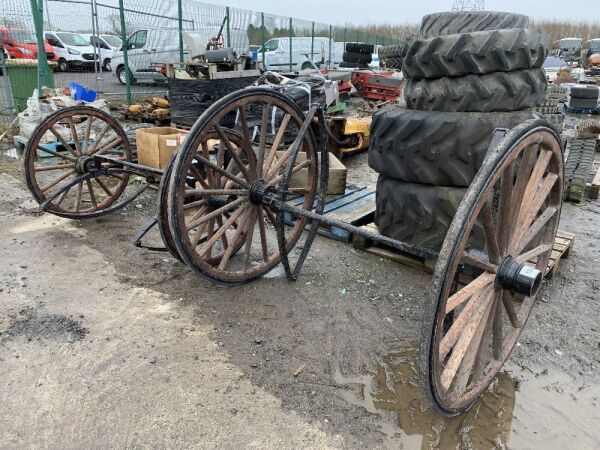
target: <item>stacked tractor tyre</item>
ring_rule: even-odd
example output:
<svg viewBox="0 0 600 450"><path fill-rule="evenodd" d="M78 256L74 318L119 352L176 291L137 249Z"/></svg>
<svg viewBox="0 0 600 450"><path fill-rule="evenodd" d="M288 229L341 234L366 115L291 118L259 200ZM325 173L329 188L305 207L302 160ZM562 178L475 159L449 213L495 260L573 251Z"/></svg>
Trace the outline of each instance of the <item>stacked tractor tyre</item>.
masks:
<svg viewBox="0 0 600 450"><path fill-rule="evenodd" d="M355 43L349 42L345 44L345 46L342 61L339 65L339 67L350 68L359 68L357 69L368 68L372 60L372 54L374 50L374 45L365 43Z"/></svg>
<svg viewBox="0 0 600 450"><path fill-rule="evenodd" d="M542 65L546 57L548 42L544 32L527 28L528 17L516 14L499 12L478 11L474 12L453 12L432 14L423 18L420 37L409 41L401 51L402 70L406 80L404 95L408 109L386 108L374 114L371 127L369 157L369 166L379 173L375 221L382 234L436 250L440 249L451 222L466 191L482 164L496 128L512 128L534 116L533 107L544 100L547 81Z"/></svg>

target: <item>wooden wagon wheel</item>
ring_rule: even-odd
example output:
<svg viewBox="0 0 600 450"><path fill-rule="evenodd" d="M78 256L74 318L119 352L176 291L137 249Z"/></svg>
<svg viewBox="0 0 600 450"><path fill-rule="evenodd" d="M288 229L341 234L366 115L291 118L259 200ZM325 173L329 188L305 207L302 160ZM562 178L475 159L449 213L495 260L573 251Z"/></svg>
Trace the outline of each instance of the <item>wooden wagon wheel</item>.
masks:
<svg viewBox="0 0 600 450"><path fill-rule="evenodd" d="M129 141L122 127L108 114L95 108L78 106L63 109L51 115L37 127L28 142L24 155L24 174L28 187L36 201L41 204L89 169L88 164L100 165L104 167L112 167L115 163L101 162L93 156L105 155L120 160L131 161L131 153ZM56 215L69 218L87 218L100 216L119 198L127 186L129 176L123 173L98 176L78 183L61 194L49 204L47 210ZM54 146L43 142L48 137L55 139L58 145Z"/></svg>
<svg viewBox="0 0 600 450"><path fill-rule="evenodd" d="M562 207L563 161L560 140L543 120L529 121L510 131L488 156L458 209L442 248L434 274L434 294L423 328L422 370L424 388L435 409L442 414L453 415L467 410L491 382L504 363L522 331L533 305L550 257ZM485 248L474 248L470 239L476 223L485 231Z"/></svg>
<svg viewBox="0 0 600 450"><path fill-rule="evenodd" d="M264 88L250 88L231 94L212 105L197 121L176 157L167 198L169 225L178 253L186 263L211 280L226 283L243 283L259 277L273 268L281 259L278 247L275 212L260 201L266 192L277 192L285 166L290 163L290 148L283 146L284 137L297 134L304 120L304 115L287 97ZM292 162L295 172L299 172L299 179L292 187L295 192L304 194L303 208L312 209L317 183L317 156L314 136L310 128L301 141L302 160ZM288 251L294 246L306 225L306 219L302 217L290 217L291 226L287 227L285 239ZM219 138L219 152L212 158L204 142L215 133ZM227 136L226 123L243 137L242 142L236 142ZM198 196L197 209L193 214L188 214L189 204L187 198L192 195ZM202 165L204 174L194 166L196 162ZM191 190L188 175L192 175ZM218 258L210 259L214 255L223 255Z"/></svg>
<svg viewBox="0 0 600 450"><path fill-rule="evenodd" d="M176 154L173 154L166 167L159 186L157 201L157 207L158 211L157 218L158 227L163 241L168 251L179 261L184 262L178 252L175 241L168 223L168 212L170 203L168 197ZM216 132L210 132L203 135L200 147L208 150L209 157L214 155L215 163L219 162L219 167L226 169L230 161L226 151L226 147L217 145L220 139ZM184 195L184 207L188 216L197 213L200 208L204 207L204 203L198 203L198 195L193 192L197 190L188 183L184 188L190 195ZM231 129L223 128L223 133L236 148L241 148L243 144L243 137ZM193 180L196 171L206 178L208 177L205 166L197 160L193 165L195 170L188 172L187 180ZM213 264L219 261L223 254L223 251L210 257L209 262ZM206 205L207 213L214 211L213 205ZM206 236L198 241L199 246L206 241ZM244 243L240 238L237 251ZM226 217L230 216L226 212Z"/></svg>

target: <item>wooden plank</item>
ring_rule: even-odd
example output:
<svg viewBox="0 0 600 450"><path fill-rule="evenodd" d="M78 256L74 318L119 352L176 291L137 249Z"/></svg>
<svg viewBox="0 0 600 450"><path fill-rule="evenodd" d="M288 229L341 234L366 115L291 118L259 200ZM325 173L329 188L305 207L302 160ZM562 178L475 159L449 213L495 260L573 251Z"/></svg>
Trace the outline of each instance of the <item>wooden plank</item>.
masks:
<svg viewBox="0 0 600 450"><path fill-rule="evenodd" d="M209 67L210 79L216 80L217 79L229 79L234 78L253 77L257 77L261 75L260 70L245 70L223 71L211 71L210 66Z"/></svg>
<svg viewBox="0 0 600 450"><path fill-rule="evenodd" d="M596 166L598 167L595 167L596 172L592 180L588 193L589 198L593 199L597 199L599 197L600 189L600 166Z"/></svg>

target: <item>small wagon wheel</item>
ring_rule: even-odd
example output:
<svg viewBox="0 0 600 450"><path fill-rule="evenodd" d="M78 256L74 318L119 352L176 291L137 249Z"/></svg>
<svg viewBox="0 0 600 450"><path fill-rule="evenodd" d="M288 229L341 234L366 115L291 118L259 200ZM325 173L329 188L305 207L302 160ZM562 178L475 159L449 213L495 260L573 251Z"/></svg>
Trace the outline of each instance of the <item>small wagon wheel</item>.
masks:
<svg viewBox="0 0 600 450"><path fill-rule="evenodd" d="M174 162L176 154L173 154L162 176L158 191L157 204L158 211L157 218L158 227L163 241L168 251L177 259L182 262L184 262L178 252L175 241L168 223L169 200L168 195L170 188ZM225 170L230 160L224 148L218 146L219 137L215 132L211 132L204 135L200 146L207 149L209 155L216 155L216 161L220 161L219 167ZM188 183L185 187L185 192L192 192L191 195L184 195L185 202L186 214L190 215L195 213L205 205L202 204L198 205L198 196L193 194L194 188ZM232 130L224 128L223 132L227 137L238 149L243 145L243 137ZM188 173L188 180L194 179L194 172L201 173L203 177L207 178L206 167L197 161L193 165L195 170ZM223 252L210 257L210 263L218 262L223 254ZM215 209L212 205L207 205L207 212L211 212ZM244 243L240 240L238 246L241 247ZM199 243L206 241L206 239L201 239Z"/></svg>
<svg viewBox="0 0 600 450"><path fill-rule="evenodd" d="M212 105L196 122L175 158L167 202L170 230L179 254L186 263L211 280L226 283L243 283L259 277L274 267L281 259L278 247L275 212L260 201L267 192L277 192L285 165L290 163L291 145L288 149L283 143L296 136L304 121L304 115L287 97L264 88L249 88L231 94ZM303 208L311 210L317 186L317 159L315 139L310 127L301 140L302 160L292 162L296 172L301 172L298 182L291 187L297 192L304 194ZM302 217L290 217L291 226L287 227L285 239L288 251L294 246L306 225L306 219ZM219 136L219 151L215 159L210 156L205 145L206 136L215 133ZM186 197L197 195L199 210L189 215ZM244 138L237 144L226 134L225 122ZM194 167L195 162L201 162L205 173ZM188 173L193 175L192 189L189 189ZM217 262L211 256L223 253ZM224 158L229 159L229 163L224 164Z"/></svg>
<svg viewBox="0 0 600 450"><path fill-rule="evenodd" d="M90 164L96 169L100 167L114 167L114 163L94 158L100 155L105 155L118 160L131 161L130 145L126 134L120 125L108 114L95 108L78 106L63 109L49 116L37 127L28 142L24 155L24 174L28 187L36 201L41 205L83 174L90 171ZM101 216L120 197L127 185L129 177L126 173L102 174L79 182L59 195L48 204L46 210L56 215L69 218L87 218ZM49 144L42 142L47 137L56 139L58 144L51 149Z"/></svg>
<svg viewBox="0 0 600 450"><path fill-rule="evenodd" d="M545 121L531 120L511 130L489 154L462 202L446 236L434 274L434 294L423 328L422 368L424 388L435 409L442 414L453 415L467 410L492 381L512 350L529 316L550 257L562 207L563 161L560 140ZM471 237L476 224L484 230L485 248L478 248Z"/></svg>

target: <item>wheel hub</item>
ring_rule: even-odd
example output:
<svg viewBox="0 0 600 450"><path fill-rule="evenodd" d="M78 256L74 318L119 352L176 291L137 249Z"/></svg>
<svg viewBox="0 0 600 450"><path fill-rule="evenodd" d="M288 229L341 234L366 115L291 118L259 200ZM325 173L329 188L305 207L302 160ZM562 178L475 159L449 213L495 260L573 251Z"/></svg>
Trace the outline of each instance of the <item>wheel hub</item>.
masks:
<svg viewBox="0 0 600 450"><path fill-rule="evenodd" d="M249 198L251 203L256 204L254 205L262 204L262 199L266 194L272 187L268 185L268 183L263 180L255 180L250 187Z"/></svg>
<svg viewBox="0 0 600 450"><path fill-rule="evenodd" d="M517 293L523 294L530 297L536 295L541 285L542 275L541 271L527 264L521 264L509 255L501 263L496 278L496 286L500 289L505 289Z"/></svg>
<svg viewBox="0 0 600 450"><path fill-rule="evenodd" d="M101 167L101 160L95 157L86 155L81 155L77 160L75 164L76 170L81 174L83 174L98 171Z"/></svg>

